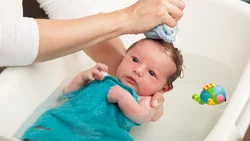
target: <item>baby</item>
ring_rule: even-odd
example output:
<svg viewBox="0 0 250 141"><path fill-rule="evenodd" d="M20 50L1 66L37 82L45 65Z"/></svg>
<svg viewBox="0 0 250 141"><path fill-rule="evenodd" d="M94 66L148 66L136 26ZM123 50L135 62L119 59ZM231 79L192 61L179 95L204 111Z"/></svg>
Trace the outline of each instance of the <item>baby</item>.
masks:
<svg viewBox="0 0 250 141"><path fill-rule="evenodd" d="M39 118L31 127L27 129L25 133L21 139L25 140L46 141L78 141L82 140L90 141L94 140L105 141L129 141L133 140L129 134L131 128L138 125L150 122L157 109L151 108L150 104L151 96L158 91L163 93L173 89L173 82L179 77L182 70L183 59L179 50L169 43L166 43L160 40L142 39L131 46L127 51L117 70L117 79L111 76L104 76L102 72L108 72L108 68L106 65L98 63L96 66L80 73L71 81L69 85L65 87L63 96L61 97L67 100L59 106L51 109L42 114Z"/></svg>

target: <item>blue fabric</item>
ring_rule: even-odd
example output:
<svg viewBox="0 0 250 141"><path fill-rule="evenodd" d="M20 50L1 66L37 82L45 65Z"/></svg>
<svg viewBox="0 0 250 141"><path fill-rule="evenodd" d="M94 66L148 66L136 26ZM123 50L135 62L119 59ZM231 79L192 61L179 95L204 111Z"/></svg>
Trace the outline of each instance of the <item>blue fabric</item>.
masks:
<svg viewBox="0 0 250 141"><path fill-rule="evenodd" d="M27 129L25 133L21 139L29 139L39 141L91 141L95 140L102 141L133 141L132 137L128 134L131 128L138 125L126 117L118 106L117 104L111 104L107 102L107 95L109 90L112 86L119 85L133 95L138 103L138 96L134 90L124 85L115 78L111 76L105 76L103 80L99 81L95 80L86 86L76 91L66 95L63 95L62 98L68 99L58 107L51 109L42 114L39 118L31 127Z"/></svg>
<svg viewBox="0 0 250 141"><path fill-rule="evenodd" d="M170 27L165 24L161 24L149 31L144 33L144 34L147 38L154 39L161 39L165 41L165 42L172 43L176 40L176 35L178 31L178 27L176 26L173 28Z"/></svg>

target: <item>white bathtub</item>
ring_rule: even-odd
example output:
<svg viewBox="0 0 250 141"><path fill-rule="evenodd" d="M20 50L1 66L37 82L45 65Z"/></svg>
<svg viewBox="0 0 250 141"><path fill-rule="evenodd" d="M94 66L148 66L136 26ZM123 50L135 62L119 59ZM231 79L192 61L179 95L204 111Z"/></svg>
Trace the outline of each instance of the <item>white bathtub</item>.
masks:
<svg viewBox="0 0 250 141"><path fill-rule="evenodd" d="M184 56L184 63L186 68L184 74L184 79L177 80L174 84L174 90L165 94L166 101L164 104L164 116L157 122L135 128L130 132L136 141L181 141L185 140L190 141L234 141L241 140L245 133L250 121L250 64L249 60L250 52L250 41L248 40L250 35L250 5L238 0L187 0L183 19L179 22L180 30L178 35ZM45 99L52 94L56 95L60 92L56 89L67 76L76 74L76 73L93 65L93 62L82 52L77 53L63 58L27 67L6 69L0 76L0 135L19 137L23 131L32 121L39 112L36 107L40 105L39 109L51 103ZM226 90L228 97L228 101L222 105L211 107L204 105L202 106L191 99L192 93L199 93L204 85L211 82L222 85ZM103 7L105 11L111 11L132 4L135 0L114 1L116 0L97 0L97 4L100 6L106 5L107 1L113 2L111 7L111 5ZM127 35L121 37L126 46L143 37L142 35ZM69 67L64 62L71 62ZM32 119L27 120L30 115L32 115ZM51 96L48 100L54 100ZM47 101L41 106L44 101Z"/></svg>

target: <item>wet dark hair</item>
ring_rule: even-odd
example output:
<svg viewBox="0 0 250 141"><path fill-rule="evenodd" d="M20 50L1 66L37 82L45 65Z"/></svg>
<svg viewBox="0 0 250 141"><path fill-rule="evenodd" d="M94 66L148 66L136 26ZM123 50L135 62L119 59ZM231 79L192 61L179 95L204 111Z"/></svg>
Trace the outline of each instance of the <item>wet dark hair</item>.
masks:
<svg viewBox="0 0 250 141"><path fill-rule="evenodd" d="M145 39L142 39L134 43L128 48L126 52L128 52L130 50L138 43L145 40L151 40L155 42L165 49L165 51L169 53L171 60L175 63L176 67L176 71L171 75L169 77L167 83L171 91L172 88L173 90L173 82L179 77L181 77L181 74L183 70L183 57L181 52L177 47L176 49L172 43L169 43L162 41L164 40L159 40L153 39L143 38Z"/></svg>

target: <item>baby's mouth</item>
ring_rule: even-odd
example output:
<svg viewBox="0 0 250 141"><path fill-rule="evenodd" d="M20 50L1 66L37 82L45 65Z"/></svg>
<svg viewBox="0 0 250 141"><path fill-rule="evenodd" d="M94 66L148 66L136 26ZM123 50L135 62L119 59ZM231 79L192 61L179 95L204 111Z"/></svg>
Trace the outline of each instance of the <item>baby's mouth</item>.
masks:
<svg viewBox="0 0 250 141"><path fill-rule="evenodd" d="M135 85L136 83L135 79L131 77L126 77L126 81L132 85Z"/></svg>

